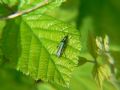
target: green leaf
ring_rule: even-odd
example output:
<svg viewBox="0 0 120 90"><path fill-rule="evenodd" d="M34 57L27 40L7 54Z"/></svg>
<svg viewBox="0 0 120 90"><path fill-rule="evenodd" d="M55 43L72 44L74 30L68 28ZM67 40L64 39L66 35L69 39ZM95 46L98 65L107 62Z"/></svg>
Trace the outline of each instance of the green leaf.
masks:
<svg viewBox="0 0 120 90"><path fill-rule="evenodd" d="M21 18L17 18L17 19L8 20L7 19L6 24L3 29L2 36L2 48L3 54L4 54L6 59L10 60L10 65L14 68L15 68L18 60L19 55L20 57L20 50L21 50L20 46L21 48L20 43L20 34L19 36L20 32L20 26Z"/></svg>
<svg viewBox="0 0 120 90"><path fill-rule="evenodd" d="M103 83L104 80L109 80L111 76L111 71L108 65L106 64L102 65L95 65L93 69L93 76L95 80L100 87L101 89L103 85Z"/></svg>
<svg viewBox="0 0 120 90"><path fill-rule="evenodd" d="M77 63L80 48L79 35L79 34L76 29L66 24L54 19L50 17L38 15L31 15L33 16L28 16L24 17L24 19L21 25L21 39L22 53L20 58L19 59L18 65L17 69L21 71L26 74L28 74L36 80L42 79L44 81L52 82L66 86L68 86L71 73L71 72L74 68L74 67ZM57 47L60 42L65 35L69 35L69 41L66 49L63 56L60 58L59 59L56 55Z"/></svg>
<svg viewBox="0 0 120 90"><path fill-rule="evenodd" d="M87 59L83 57L79 57L78 66L85 64L88 60Z"/></svg>
<svg viewBox="0 0 120 90"><path fill-rule="evenodd" d="M9 27L6 27L6 32L4 32L4 36L3 49L5 54L12 60L16 59L16 61L18 57L18 62L17 69L24 73L24 74L29 75L36 80L38 80L40 79L46 82L49 82L58 84L64 86L69 86L70 76L71 78L71 73L78 62L78 57L80 53L81 48L80 41L79 32L72 26L68 24L62 22L51 17L43 15L34 15L30 16L28 15L29 16L24 16L21 22L21 24L16 21L11 21L11 24L9 21ZM66 48L61 57L57 57L56 54L58 48L57 47L65 35L68 35L68 42ZM20 28L15 28L19 26L16 25L20 25ZM16 50L18 50L18 54L17 52Z"/></svg>
<svg viewBox="0 0 120 90"><path fill-rule="evenodd" d="M1 0L0 3L4 3L5 4L9 6L7 7L11 7L14 6L14 5L19 3L19 1L17 0Z"/></svg>
<svg viewBox="0 0 120 90"><path fill-rule="evenodd" d="M18 0L1 0L0 3L0 17L5 17L16 12L18 8L19 2L18 4Z"/></svg>
<svg viewBox="0 0 120 90"><path fill-rule="evenodd" d="M17 10L21 11L19 10L24 10L32 8L35 6L37 6L39 4L44 2L45 4L45 1L47 2L48 1L48 2L49 3L44 6L38 9L35 13L42 13L46 11L47 10L49 10L57 7L61 5L61 3L65 1L66 0L4 0L2 1L0 1L0 7L2 7L2 10L1 8L0 12L4 12L6 16L6 12L9 12L9 14L12 13L16 12ZM8 16L8 13L7 14Z"/></svg>
<svg viewBox="0 0 120 90"><path fill-rule="evenodd" d="M62 2L64 2L65 0L48 0L48 5L46 5L44 7L41 7L40 9L37 10L38 13L42 13L45 12L46 10L49 10L55 8L61 5ZM36 6L38 3L41 3L44 2L45 0L35 0L35 1L34 0L29 0L29 2L26 1L22 3L22 5L20 5L19 10L25 10L25 9L28 9L33 7ZM47 0L46 0L47 1Z"/></svg>
<svg viewBox="0 0 120 90"><path fill-rule="evenodd" d="M98 37L97 35L96 39L97 53L98 55L102 55L108 53L109 53L109 38L106 34L104 37Z"/></svg>

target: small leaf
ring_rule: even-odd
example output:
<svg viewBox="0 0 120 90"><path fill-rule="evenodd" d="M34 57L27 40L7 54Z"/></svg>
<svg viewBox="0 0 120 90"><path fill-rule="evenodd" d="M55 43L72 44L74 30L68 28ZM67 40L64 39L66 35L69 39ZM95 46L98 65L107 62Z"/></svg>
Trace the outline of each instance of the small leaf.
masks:
<svg viewBox="0 0 120 90"><path fill-rule="evenodd" d="M105 38L100 37L96 37L96 39L97 51L98 55L102 55L108 53L109 53L109 38L106 34L104 37Z"/></svg>
<svg viewBox="0 0 120 90"><path fill-rule="evenodd" d="M111 76L111 72L109 66L106 64L102 65L101 66L99 65L95 65L93 69L93 76L95 80L102 90L102 88L104 79L105 80L109 80Z"/></svg>
<svg viewBox="0 0 120 90"><path fill-rule="evenodd" d="M87 59L83 57L79 57L78 66L85 64L88 60Z"/></svg>
<svg viewBox="0 0 120 90"><path fill-rule="evenodd" d="M104 47L103 45L103 41L102 37L96 37L96 45L98 50L97 51L97 52L100 56L102 52Z"/></svg>
<svg viewBox="0 0 120 90"><path fill-rule="evenodd" d="M108 53L109 49L109 39L108 35L105 35L104 40L104 45L105 51L107 51Z"/></svg>

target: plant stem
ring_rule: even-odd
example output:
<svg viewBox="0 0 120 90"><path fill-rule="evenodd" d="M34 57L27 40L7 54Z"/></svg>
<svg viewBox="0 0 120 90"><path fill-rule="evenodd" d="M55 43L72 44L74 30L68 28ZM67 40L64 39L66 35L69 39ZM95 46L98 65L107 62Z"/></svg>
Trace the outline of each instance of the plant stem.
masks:
<svg viewBox="0 0 120 90"><path fill-rule="evenodd" d="M95 65L95 61L89 60L87 60L87 62L94 63Z"/></svg>
<svg viewBox="0 0 120 90"><path fill-rule="evenodd" d="M4 20L16 18L17 17L31 12L35 10L44 6L48 4L48 0L43 0L45 1L41 2L35 6L29 9L17 12L6 17L4 17L0 18L0 20Z"/></svg>

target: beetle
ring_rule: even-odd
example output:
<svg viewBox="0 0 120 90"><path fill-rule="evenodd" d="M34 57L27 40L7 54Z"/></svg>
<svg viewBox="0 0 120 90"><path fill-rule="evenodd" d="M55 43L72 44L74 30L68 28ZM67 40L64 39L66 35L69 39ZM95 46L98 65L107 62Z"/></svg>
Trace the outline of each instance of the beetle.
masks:
<svg viewBox="0 0 120 90"><path fill-rule="evenodd" d="M56 53L56 56L59 57L62 55L66 47L66 45L68 42L68 35L64 36L64 37L60 42L58 46L58 49Z"/></svg>

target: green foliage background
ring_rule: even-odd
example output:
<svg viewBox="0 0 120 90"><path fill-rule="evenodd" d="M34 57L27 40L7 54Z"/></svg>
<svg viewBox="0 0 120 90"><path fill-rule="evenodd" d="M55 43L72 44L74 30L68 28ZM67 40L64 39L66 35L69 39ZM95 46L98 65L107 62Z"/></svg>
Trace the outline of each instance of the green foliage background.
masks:
<svg viewBox="0 0 120 90"><path fill-rule="evenodd" d="M77 67L76 68L77 62L77 55L85 58L88 60L94 60L93 56L89 50L92 43L92 39L88 45L89 32L93 32L95 36L101 36L103 37L106 33L109 37L110 41L110 54L114 60L116 71L115 75L116 79L112 81L107 81L107 80L103 82L103 90L119 90L120 88L120 47L119 35L120 33L119 28L120 30L120 1L118 0L60 0L50 0L50 4L47 5L31 13L9 20L0 20L0 79L0 90L59 90L100 90L100 87L96 83L92 75L92 71L94 64L88 62ZM32 7L38 3L44 0L18 0L2 0L0 2L0 17L8 16L14 12L21 10L25 10ZM67 49L69 50L65 50L66 58L61 58L60 60L53 55L57 48L57 46L61 40L66 34L72 37L69 42ZM44 68L38 69L38 64L39 60L41 60L44 66L40 66ZM48 69L48 74L46 74L47 63L45 62L49 62L50 66ZM38 83L34 80L39 80L41 78L43 82ZM54 69L57 73L54 77L53 71ZM42 49L42 55L38 54L41 49ZM39 57L40 55L42 59L38 59L35 57ZM91 48L93 52L95 47ZM69 82L69 87L63 87L68 85ZM57 78L53 81L53 77ZM41 71L35 72L39 69ZM39 77L38 72L41 73ZM47 36L53 36L50 38ZM27 59L29 58L29 64ZM45 76L48 75L48 78ZM73 70L74 67L74 72Z"/></svg>

